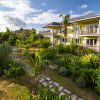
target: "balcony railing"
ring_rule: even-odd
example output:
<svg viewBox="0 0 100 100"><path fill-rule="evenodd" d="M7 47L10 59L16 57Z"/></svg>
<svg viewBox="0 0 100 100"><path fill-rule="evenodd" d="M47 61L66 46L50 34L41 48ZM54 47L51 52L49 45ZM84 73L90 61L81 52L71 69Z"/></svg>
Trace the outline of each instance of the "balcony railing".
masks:
<svg viewBox="0 0 100 100"><path fill-rule="evenodd" d="M97 35L98 33L98 29L91 29L90 31L86 31L82 30L77 31L77 33L75 34L80 35Z"/></svg>

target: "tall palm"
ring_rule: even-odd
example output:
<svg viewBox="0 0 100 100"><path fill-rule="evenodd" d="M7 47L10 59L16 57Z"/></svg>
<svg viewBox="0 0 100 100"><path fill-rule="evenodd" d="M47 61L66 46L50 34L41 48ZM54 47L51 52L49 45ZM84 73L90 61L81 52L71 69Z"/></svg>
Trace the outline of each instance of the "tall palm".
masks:
<svg viewBox="0 0 100 100"><path fill-rule="evenodd" d="M62 24L64 27L64 35L65 45L66 43L67 31L68 20L70 17L70 15L69 14L65 15L65 16L61 14L61 15L58 16L61 17L62 17L63 21L62 20Z"/></svg>

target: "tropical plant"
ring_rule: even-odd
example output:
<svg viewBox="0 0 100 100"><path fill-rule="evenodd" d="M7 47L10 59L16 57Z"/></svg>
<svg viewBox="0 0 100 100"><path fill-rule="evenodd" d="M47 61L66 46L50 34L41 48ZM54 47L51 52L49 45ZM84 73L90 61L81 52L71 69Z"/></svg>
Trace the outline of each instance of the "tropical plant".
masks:
<svg viewBox="0 0 100 100"><path fill-rule="evenodd" d="M64 27L64 36L66 42L66 40L67 34L67 29L68 21L70 17L70 15L69 14L64 16L65 15L60 14L62 15L59 15L59 17L62 17L63 21L62 20L62 24ZM65 45L66 43L65 41Z"/></svg>

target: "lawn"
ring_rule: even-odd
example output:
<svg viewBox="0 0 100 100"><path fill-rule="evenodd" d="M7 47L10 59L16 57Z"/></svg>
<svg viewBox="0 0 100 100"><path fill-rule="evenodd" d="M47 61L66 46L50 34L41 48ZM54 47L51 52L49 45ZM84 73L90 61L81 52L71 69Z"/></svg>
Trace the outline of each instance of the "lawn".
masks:
<svg viewBox="0 0 100 100"><path fill-rule="evenodd" d="M72 93L73 94L75 94L79 97L83 98L85 100L100 100L100 96L96 95L96 94L93 90L89 89L82 89L77 86L76 85L70 78L66 77L64 77L60 75L55 71L50 69L46 69L48 70L44 71L44 74L49 77L53 80L57 82L62 86L65 88L69 89Z"/></svg>
<svg viewBox="0 0 100 100"><path fill-rule="evenodd" d="M0 100L29 100L30 99L30 95L32 92L32 90L34 94L37 94L37 82L35 82L33 77L30 76L32 75L26 74L25 75L17 79L9 79L4 76L0 78Z"/></svg>

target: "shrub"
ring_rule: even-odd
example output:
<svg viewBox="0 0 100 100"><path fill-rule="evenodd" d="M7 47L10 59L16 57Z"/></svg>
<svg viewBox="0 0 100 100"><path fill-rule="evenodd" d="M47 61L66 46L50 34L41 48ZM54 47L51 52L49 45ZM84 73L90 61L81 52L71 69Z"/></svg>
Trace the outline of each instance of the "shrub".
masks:
<svg viewBox="0 0 100 100"><path fill-rule="evenodd" d="M97 92L100 93L100 68L98 69L96 69L94 75L95 73L94 83L95 81L96 86L97 87L95 87Z"/></svg>
<svg viewBox="0 0 100 100"><path fill-rule="evenodd" d="M65 48L64 44L60 43L59 45L55 45L54 48L58 53L65 53Z"/></svg>
<svg viewBox="0 0 100 100"><path fill-rule="evenodd" d="M75 82L76 82L77 85L82 88L86 87L86 82L84 78L80 77L78 77Z"/></svg>
<svg viewBox="0 0 100 100"><path fill-rule="evenodd" d="M62 67L58 69L58 73L62 75L62 76L66 76L67 74L67 69L64 67Z"/></svg>
<svg viewBox="0 0 100 100"><path fill-rule="evenodd" d="M12 52L11 46L6 43L4 43L0 45L0 60L1 62L4 61L8 60L10 56L10 55Z"/></svg>
<svg viewBox="0 0 100 100"><path fill-rule="evenodd" d="M37 47L42 48L47 48L51 46L51 41L49 39L45 39L43 40L41 39L37 41L36 40L35 45L37 45Z"/></svg>
<svg viewBox="0 0 100 100"><path fill-rule="evenodd" d="M70 45L66 45L65 48L65 52L67 53L71 53L71 49Z"/></svg>
<svg viewBox="0 0 100 100"><path fill-rule="evenodd" d="M65 96L63 96L59 97L59 93L58 88L55 88L53 92L49 89L49 86L48 86L43 89L41 85L39 85L38 88L38 95L37 100L66 100Z"/></svg>
<svg viewBox="0 0 100 100"><path fill-rule="evenodd" d="M100 64L100 60L98 56L96 55L88 54L90 55L86 55L81 58L81 65L86 68L94 68L94 69L98 68Z"/></svg>
<svg viewBox="0 0 100 100"><path fill-rule="evenodd" d="M44 50L40 52L40 56L42 60L46 59L47 60L54 60L52 59L56 58L56 51L51 49L48 49Z"/></svg>
<svg viewBox="0 0 100 100"><path fill-rule="evenodd" d="M19 77L24 74L24 67L23 69L24 65L21 63L20 63L12 61L12 63L8 65L11 67L7 70L6 68L4 71L5 74L9 77L15 77L15 78Z"/></svg>

